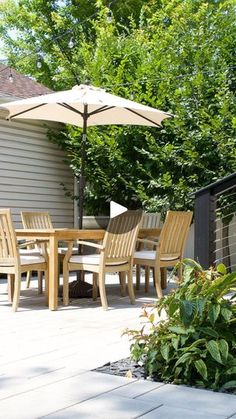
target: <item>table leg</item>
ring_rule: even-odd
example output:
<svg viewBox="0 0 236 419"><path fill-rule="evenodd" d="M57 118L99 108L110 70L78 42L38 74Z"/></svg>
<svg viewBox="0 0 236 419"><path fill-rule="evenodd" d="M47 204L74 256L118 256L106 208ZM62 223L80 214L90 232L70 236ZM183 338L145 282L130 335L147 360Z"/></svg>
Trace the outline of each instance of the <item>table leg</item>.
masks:
<svg viewBox="0 0 236 419"><path fill-rule="evenodd" d="M58 241L56 237L54 236L50 236L49 245L49 309L52 310L57 310L58 304Z"/></svg>

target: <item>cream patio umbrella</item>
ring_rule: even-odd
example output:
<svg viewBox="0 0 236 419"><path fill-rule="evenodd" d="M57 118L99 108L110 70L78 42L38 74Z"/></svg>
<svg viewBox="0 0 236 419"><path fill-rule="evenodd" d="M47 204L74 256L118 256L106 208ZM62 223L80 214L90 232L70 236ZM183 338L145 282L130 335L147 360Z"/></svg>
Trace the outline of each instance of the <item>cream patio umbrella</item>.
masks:
<svg viewBox="0 0 236 419"><path fill-rule="evenodd" d="M87 127L98 125L141 125L159 127L164 119L172 116L168 113L113 95L100 88L88 85L76 85L70 90L48 94L6 103L0 106L7 109L9 112L7 119L28 119L50 121L56 121L74 125L83 128L81 156L81 167L79 183L79 228L82 228L85 178L86 144Z"/></svg>

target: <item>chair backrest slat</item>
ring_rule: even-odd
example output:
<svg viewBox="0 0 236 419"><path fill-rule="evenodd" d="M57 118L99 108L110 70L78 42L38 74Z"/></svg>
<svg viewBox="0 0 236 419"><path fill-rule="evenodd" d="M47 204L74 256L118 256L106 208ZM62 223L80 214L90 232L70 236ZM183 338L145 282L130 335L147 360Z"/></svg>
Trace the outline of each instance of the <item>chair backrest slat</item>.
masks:
<svg viewBox="0 0 236 419"><path fill-rule="evenodd" d="M168 211L166 217L164 224L161 231L160 238L160 255L165 254L177 254L181 256L187 237L193 214L191 211Z"/></svg>
<svg viewBox="0 0 236 419"><path fill-rule="evenodd" d="M159 213L144 213L143 216L141 228L158 228L160 225L161 214Z"/></svg>
<svg viewBox="0 0 236 419"><path fill-rule="evenodd" d="M10 209L0 209L0 264L6 265L7 264L11 265L19 262L19 256L17 248L17 241L15 232L12 220Z"/></svg>
<svg viewBox="0 0 236 419"><path fill-rule="evenodd" d="M142 218L142 211L127 211L111 219L107 228L104 239L105 254L105 258L112 259L118 259L127 258L131 257L134 251L135 245L137 238L139 228Z"/></svg>
<svg viewBox="0 0 236 419"><path fill-rule="evenodd" d="M23 211L22 213L21 211L21 216L23 227L27 229L42 229L53 228L52 222L51 219L49 212L27 212Z"/></svg>

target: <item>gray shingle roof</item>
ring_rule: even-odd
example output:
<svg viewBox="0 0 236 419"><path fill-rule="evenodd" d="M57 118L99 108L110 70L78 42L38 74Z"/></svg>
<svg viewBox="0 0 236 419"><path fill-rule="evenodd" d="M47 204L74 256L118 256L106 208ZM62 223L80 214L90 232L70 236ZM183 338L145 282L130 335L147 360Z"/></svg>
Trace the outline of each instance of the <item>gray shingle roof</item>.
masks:
<svg viewBox="0 0 236 419"><path fill-rule="evenodd" d="M6 97L7 96L17 98L27 98L39 95L50 93L53 91L32 79L17 72L13 69L6 66L0 63L0 97L2 96ZM12 74L13 78L13 83L9 79L9 75Z"/></svg>

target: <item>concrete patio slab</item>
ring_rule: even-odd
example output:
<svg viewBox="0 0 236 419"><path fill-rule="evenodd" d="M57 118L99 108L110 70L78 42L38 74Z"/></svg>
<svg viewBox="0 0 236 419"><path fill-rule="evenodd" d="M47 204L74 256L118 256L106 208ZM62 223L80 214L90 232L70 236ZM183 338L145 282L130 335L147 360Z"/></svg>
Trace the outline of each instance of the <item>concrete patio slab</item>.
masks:
<svg viewBox="0 0 236 419"><path fill-rule="evenodd" d="M149 401L157 401L166 406L188 409L199 413L221 415L228 417L236 413L236 396L210 391L181 386L167 384L165 385L153 390L138 397L138 400Z"/></svg>
<svg viewBox="0 0 236 419"><path fill-rule="evenodd" d="M4 419L36 419L44 417L63 418L88 418L86 417L109 419L128 418L133 419L141 417L146 419L159 418L178 418L183 417L201 419L236 417L236 396L152 382L147 380L137 380L100 373L92 370L103 365L129 356L130 343L126 335L121 336L125 328L141 328L140 317L142 304L156 302L155 290L150 286L150 294L144 294L143 284L140 291L136 293L136 305L130 305L128 297L120 297L118 279L115 275L107 279L109 283L108 288L109 311L102 311L99 299L96 303L90 299L80 299L72 301L68 307L59 306L59 311L50 312L45 305L44 297L37 295L36 280L32 280L32 289L26 290L23 280L19 312L13 313L7 300L6 281L0 281L0 332L1 336L0 355L0 417ZM167 293L173 285L169 285Z"/></svg>
<svg viewBox="0 0 236 419"><path fill-rule="evenodd" d="M127 398L115 396L116 395L107 394L92 399L87 401L83 403L77 404L71 407L60 412L55 412L55 414L49 415L48 418L53 419L63 419L68 418L72 419L84 418L117 419L125 419L136 418L148 412L152 409L158 407L156 403L145 403L145 402Z"/></svg>
<svg viewBox="0 0 236 419"><path fill-rule="evenodd" d="M206 413L207 412L199 412L195 410L192 410L181 408L166 406L161 405L158 409L155 409L148 413L143 416L139 416L140 419L195 419L226 419L226 416L219 415Z"/></svg>
<svg viewBox="0 0 236 419"><path fill-rule="evenodd" d="M0 410L2 418L12 418L16 417L20 419L25 419L44 416L49 414L58 410L64 409L72 405L80 403L103 394L115 388L128 384L126 378L109 375L109 376L92 372L89 372L73 376L43 385L42 384L37 388L28 389L19 393L0 400Z"/></svg>
<svg viewBox="0 0 236 419"><path fill-rule="evenodd" d="M124 387L121 387L112 391L113 396L118 396L131 398L135 398L147 393L148 392L156 389L166 384L162 383L154 382L146 380L136 380L138 381L130 382L128 386Z"/></svg>

